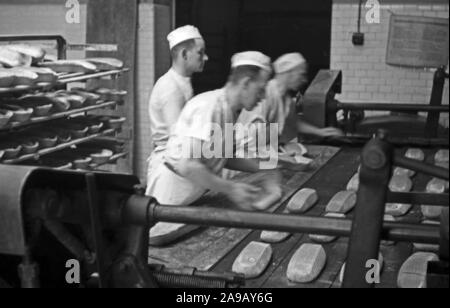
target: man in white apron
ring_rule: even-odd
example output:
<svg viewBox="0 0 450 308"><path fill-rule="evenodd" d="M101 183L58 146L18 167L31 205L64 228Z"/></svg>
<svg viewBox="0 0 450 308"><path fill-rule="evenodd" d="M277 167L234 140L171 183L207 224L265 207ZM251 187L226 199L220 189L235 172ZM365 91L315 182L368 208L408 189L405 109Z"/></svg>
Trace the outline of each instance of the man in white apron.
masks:
<svg viewBox="0 0 450 308"><path fill-rule="evenodd" d="M233 137L227 138L225 131L234 125L242 110L252 110L263 97L266 85L271 73L271 59L259 52L245 52L234 55L232 59L232 71L225 87L221 89L200 94L187 103L180 116L168 141L163 161L150 176L150 181L152 185L148 187L148 194L156 198L160 204L174 206L183 206L190 205L209 190L223 193L237 205L246 210L253 210L252 202L258 198L259 188L252 185L227 180L219 176L225 166L230 169L251 172L259 171L259 163L255 160L233 158ZM231 157L224 152L231 147Z"/></svg>
<svg viewBox="0 0 450 308"><path fill-rule="evenodd" d="M208 58L205 52L205 43L198 29L192 26L188 25L176 29L167 36L172 58L172 65L168 72L159 78L153 88L149 103L149 110L150 124L153 147L153 151L148 161L148 181L155 167L159 164L162 158L170 135L170 131L177 120L186 103L193 97L193 91L191 82L191 78L194 73L202 72L205 64ZM153 184L149 182L150 186Z"/></svg>
<svg viewBox="0 0 450 308"><path fill-rule="evenodd" d="M266 97L253 111L243 111L240 116L238 122L247 125L260 122L271 123L277 123L279 131L279 142L282 151L289 155L297 154L302 155L306 153L306 148L297 141L297 134L309 134L324 137L343 135L340 130L332 127L324 128L319 128L298 119L296 111L295 100L291 93L297 93L306 82L307 63L303 56L299 53L291 53L282 56L273 63L275 77L269 81L266 90ZM295 145L299 146L290 148L298 149L298 153L289 153L289 146L283 147L286 145ZM255 141L249 140L250 143Z"/></svg>

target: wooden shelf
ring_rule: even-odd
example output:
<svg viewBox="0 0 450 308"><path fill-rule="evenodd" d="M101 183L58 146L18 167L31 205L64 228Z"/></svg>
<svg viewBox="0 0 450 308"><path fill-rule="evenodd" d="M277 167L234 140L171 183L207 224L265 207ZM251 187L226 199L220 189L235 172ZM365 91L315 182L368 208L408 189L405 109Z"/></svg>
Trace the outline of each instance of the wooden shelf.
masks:
<svg viewBox="0 0 450 308"><path fill-rule="evenodd" d="M71 116L77 114L94 110L101 109L114 106L119 103L115 102L106 102L90 106L77 109L70 110L65 112L57 113L44 117L39 117L32 118L28 121L19 123L19 122L8 124L0 129L0 132L7 131L12 130L10 129L20 128L35 124L42 123Z"/></svg>
<svg viewBox="0 0 450 308"><path fill-rule="evenodd" d="M88 136L83 138L77 139L67 143L61 144L51 148L43 149L35 153L22 156L17 158L1 161L1 163L6 164L14 164L33 159L35 160L40 158L42 156L66 149L74 145L80 144L94 139L99 137L112 135L117 131L114 129L109 129L100 133Z"/></svg>

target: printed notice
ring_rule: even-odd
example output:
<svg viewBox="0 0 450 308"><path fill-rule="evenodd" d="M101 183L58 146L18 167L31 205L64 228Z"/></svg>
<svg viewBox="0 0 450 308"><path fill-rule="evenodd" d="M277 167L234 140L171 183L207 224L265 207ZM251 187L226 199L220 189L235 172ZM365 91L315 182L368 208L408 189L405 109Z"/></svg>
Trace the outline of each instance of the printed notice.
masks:
<svg viewBox="0 0 450 308"><path fill-rule="evenodd" d="M442 18L436 18L413 16L391 15L390 28L386 59L387 64L404 66L419 67L439 67L448 63L449 43L449 20Z"/></svg>

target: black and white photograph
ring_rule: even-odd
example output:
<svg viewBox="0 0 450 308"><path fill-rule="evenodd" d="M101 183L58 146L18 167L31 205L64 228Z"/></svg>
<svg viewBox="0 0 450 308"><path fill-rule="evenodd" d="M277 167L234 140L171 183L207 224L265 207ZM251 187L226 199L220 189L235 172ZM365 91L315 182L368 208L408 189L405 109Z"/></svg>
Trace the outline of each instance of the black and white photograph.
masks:
<svg viewBox="0 0 450 308"><path fill-rule="evenodd" d="M295 289L344 289L449 288L449 0L0 0L0 289L42 288L47 289L148 288L171 289L170 293L156 293L167 304L223 305L228 304L279 304Z"/></svg>

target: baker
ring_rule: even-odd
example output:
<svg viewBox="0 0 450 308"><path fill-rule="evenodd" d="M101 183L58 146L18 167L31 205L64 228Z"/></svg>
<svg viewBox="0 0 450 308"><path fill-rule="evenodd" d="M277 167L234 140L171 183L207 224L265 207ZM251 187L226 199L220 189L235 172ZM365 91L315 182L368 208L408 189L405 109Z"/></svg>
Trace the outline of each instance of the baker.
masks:
<svg viewBox="0 0 450 308"><path fill-rule="evenodd" d="M343 134L341 130L331 127L323 128L319 128L304 121L300 121L296 112L296 103L295 94L299 92L302 87L307 81L307 76L308 66L306 61L300 53L290 53L282 56L273 63L275 74L274 78L268 82L265 99L257 107L250 111L243 111L240 116L238 122L244 125L249 125L262 122L268 124L273 123L278 125L279 140L279 144L282 150L284 150L284 146L289 144L296 143L298 134L308 134L323 137L338 136ZM300 155L305 154L306 150L303 146L299 145ZM246 140L246 142L251 144L252 140ZM296 153L287 153L291 155Z"/></svg>
<svg viewBox="0 0 450 308"><path fill-rule="evenodd" d="M260 170L260 166L257 160L233 157L233 145L231 145L231 157L227 156L225 151L218 151L223 154L217 155L217 149L227 149L233 141L233 137L227 139L226 131L235 124L242 110L251 111L264 96L266 86L271 74L271 59L260 52L250 51L234 55L232 59L232 69L227 83L223 88L198 95L188 102L182 112L167 143L163 163L159 164L155 171L151 174L147 194L156 198L160 204L176 206L189 205L197 200L208 190L224 194L240 208L246 210L254 210L252 205L260 193L260 189L252 185L229 180L221 177L222 170L225 166L230 169L248 172L256 172Z"/></svg>
<svg viewBox="0 0 450 308"><path fill-rule="evenodd" d="M149 111L151 134L153 146L153 151L148 161L148 180L152 179L150 175L161 160L170 134L170 130L176 122L181 112L185 105L193 96L193 90L191 80L193 74L202 72L208 58L205 51L205 42L198 29L191 25L187 25L176 29L170 33L167 37L169 44L172 61L172 65L168 72L159 78L153 88L149 102Z"/></svg>

